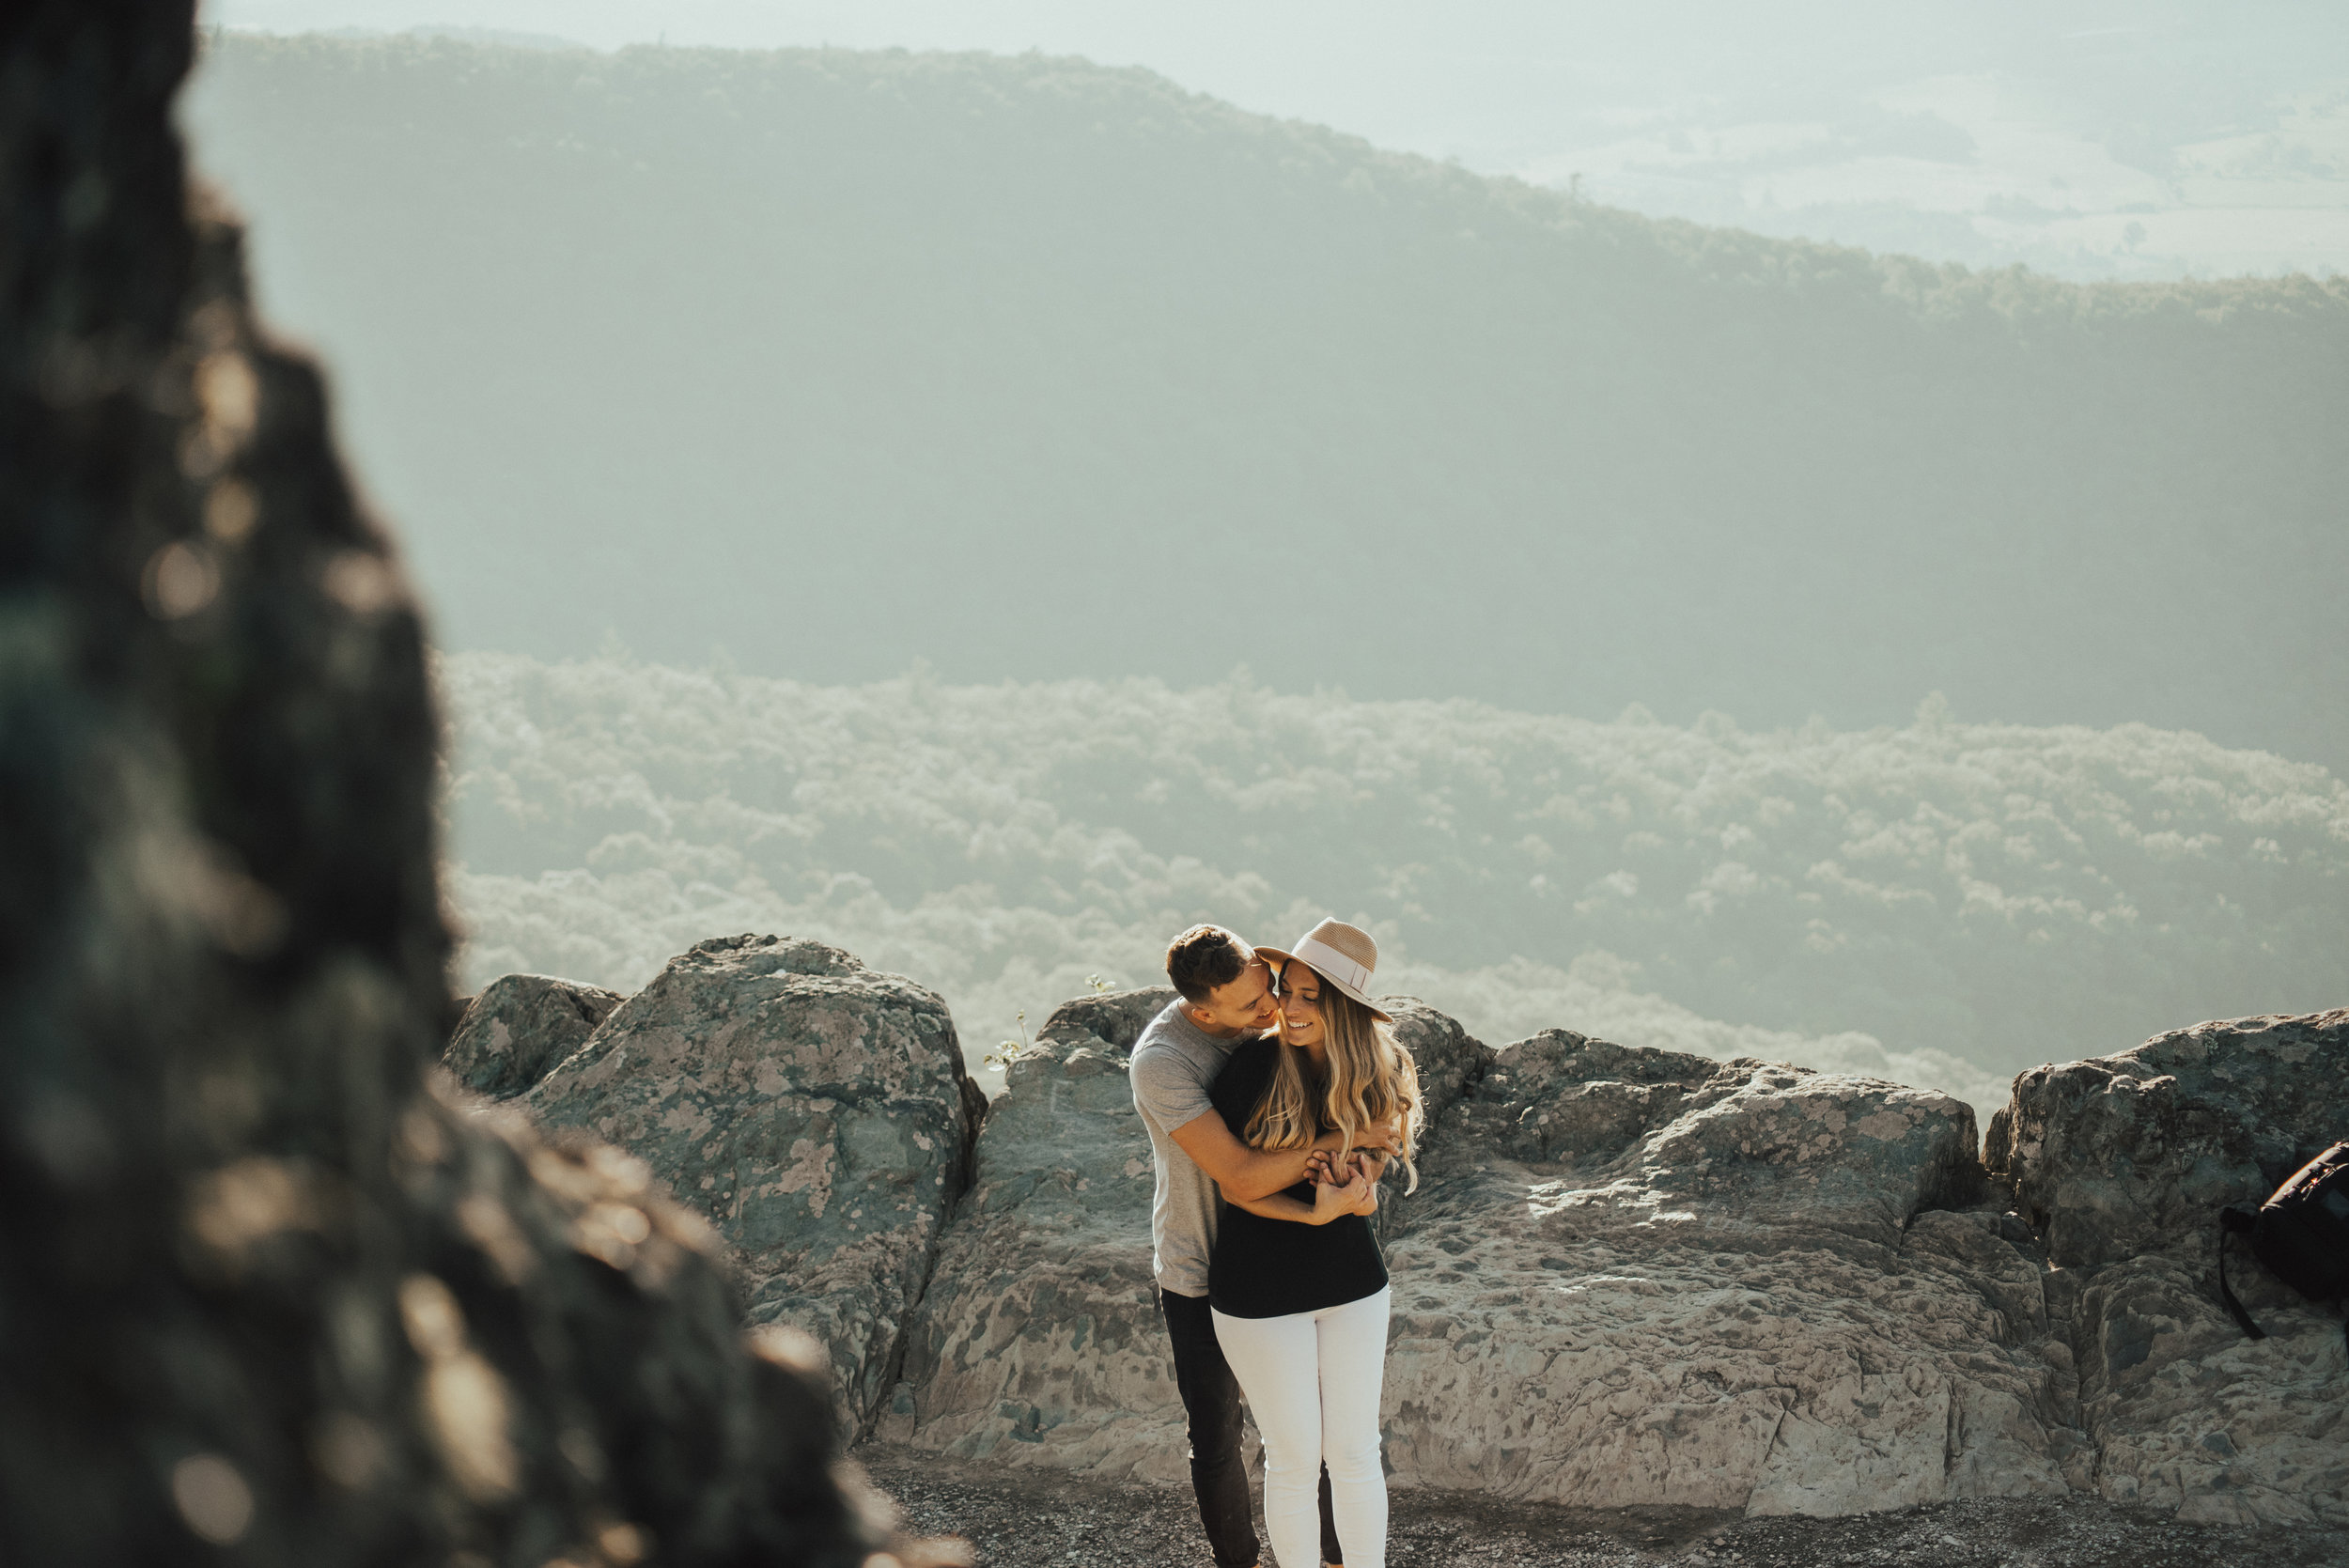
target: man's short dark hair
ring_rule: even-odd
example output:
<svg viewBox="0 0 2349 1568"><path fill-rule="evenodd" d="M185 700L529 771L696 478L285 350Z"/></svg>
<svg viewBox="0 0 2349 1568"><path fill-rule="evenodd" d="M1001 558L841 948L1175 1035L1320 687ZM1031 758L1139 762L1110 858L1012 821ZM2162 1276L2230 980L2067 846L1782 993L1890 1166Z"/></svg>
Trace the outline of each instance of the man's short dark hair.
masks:
<svg viewBox="0 0 2349 1568"><path fill-rule="evenodd" d="M1172 985L1188 1002L1205 1004L1213 990L1238 978L1252 959L1252 950L1231 931L1212 924L1200 924L1184 931L1173 940L1166 953L1166 970Z"/></svg>

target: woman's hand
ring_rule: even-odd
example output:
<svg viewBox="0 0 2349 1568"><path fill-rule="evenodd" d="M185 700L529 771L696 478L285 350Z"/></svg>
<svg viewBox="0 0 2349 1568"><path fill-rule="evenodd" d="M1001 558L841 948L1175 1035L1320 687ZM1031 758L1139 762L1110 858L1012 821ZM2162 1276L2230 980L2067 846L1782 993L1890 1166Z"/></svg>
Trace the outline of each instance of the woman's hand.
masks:
<svg viewBox="0 0 2349 1568"><path fill-rule="evenodd" d="M1377 1203L1376 1184L1360 1162L1349 1156L1329 1172L1326 1178L1315 1182L1313 1224L1325 1224L1348 1215L1373 1212Z"/></svg>
<svg viewBox="0 0 2349 1568"><path fill-rule="evenodd" d="M1377 1192L1371 1192L1375 1185L1353 1159L1347 1159L1327 1181L1315 1181L1314 1189L1314 1225L1327 1225L1331 1220L1341 1220L1350 1214L1361 1214L1363 1200L1377 1201Z"/></svg>

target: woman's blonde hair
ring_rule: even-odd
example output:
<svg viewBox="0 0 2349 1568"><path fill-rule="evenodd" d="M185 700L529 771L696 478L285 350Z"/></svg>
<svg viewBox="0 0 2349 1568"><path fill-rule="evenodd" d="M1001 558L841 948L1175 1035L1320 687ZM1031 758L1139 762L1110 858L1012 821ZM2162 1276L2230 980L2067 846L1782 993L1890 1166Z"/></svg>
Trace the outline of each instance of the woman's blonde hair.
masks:
<svg viewBox="0 0 2349 1568"><path fill-rule="evenodd" d="M1280 1046L1271 1081L1247 1124L1243 1140L1254 1148L1305 1149L1326 1129L1342 1130L1350 1150L1365 1129L1402 1116L1403 1141L1400 1157L1408 1177L1407 1192L1416 1189L1415 1150L1422 1121L1418 1078L1412 1057L1370 1008L1324 982L1315 1002L1323 1020L1327 1072L1318 1105L1313 1104L1299 1049ZM1282 976L1282 990L1286 991L1298 970L1311 970L1301 960L1290 959Z"/></svg>

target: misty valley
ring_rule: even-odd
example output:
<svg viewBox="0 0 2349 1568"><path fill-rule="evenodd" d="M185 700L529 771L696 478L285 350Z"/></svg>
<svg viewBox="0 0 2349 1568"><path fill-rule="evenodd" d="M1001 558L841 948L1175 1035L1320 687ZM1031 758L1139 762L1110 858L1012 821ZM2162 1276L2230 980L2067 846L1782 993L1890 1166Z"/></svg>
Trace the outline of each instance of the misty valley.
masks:
<svg viewBox="0 0 2349 1568"><path fill-rule="evenodd" d="M1633 1044L1861 1071L1955 1093L1987 1120L2014 1073L2038 1063L2121 1049L2179 1021L2315 1008L2349 988L2349 787L2322 768L2145 726L2042 728L1968 722L1932 700L1901 727L1746 732L1718 714L1677 727L1636 710L1608 723L1521 713L1463 701L1377 703L1269 690L1243 675L1185 691L1150 679L954 686L925 674L858 687L825 687L613 658L550 663L519 654L453 653L439 667L451 719L451 885L465 932L464 984L525 970L632 991L693 941L720 933L771 930L832 942L941 993L972 1064L1098 977L1113 986L1154 986L1168 936L1206 919L1271 940L1332 911L1379 935L1383 985L1423 997L1494 1045L1563 1026Z"/></svg>

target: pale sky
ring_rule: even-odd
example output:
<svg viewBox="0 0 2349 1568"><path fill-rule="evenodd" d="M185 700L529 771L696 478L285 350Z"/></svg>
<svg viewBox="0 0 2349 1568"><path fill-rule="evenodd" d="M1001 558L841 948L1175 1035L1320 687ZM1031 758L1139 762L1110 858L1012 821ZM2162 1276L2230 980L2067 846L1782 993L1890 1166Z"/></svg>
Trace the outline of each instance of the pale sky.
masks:
<svg viewBox="0 0 2349 1568"><path fill-rule="evenodd" d="M1146 68L1248 109L1327 124L1375 142L1549 185L1580 178L1584 194L1638 210L1990 266L2016 262L2079 278L2349 270L2349 6L2296 0L1652 0L1636 6L1563 0L1188 0L1183 6L1089 0L207 0L206 23L259 30L480 31L608 49L630 45L1040 50Z"/></svg>

